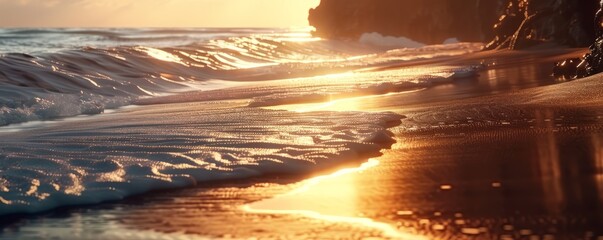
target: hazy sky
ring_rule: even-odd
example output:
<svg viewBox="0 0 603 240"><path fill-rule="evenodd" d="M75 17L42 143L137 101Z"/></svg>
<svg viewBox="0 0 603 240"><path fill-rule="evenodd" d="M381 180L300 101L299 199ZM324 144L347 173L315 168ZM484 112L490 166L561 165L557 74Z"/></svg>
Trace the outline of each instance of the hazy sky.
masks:
<svg viewBox="0 0 603 240"><path fill-rule="evenodd" d="M317 6L320 0L0 0L0 27L274 27L307 26L307 16L309 8Z"/></svg>

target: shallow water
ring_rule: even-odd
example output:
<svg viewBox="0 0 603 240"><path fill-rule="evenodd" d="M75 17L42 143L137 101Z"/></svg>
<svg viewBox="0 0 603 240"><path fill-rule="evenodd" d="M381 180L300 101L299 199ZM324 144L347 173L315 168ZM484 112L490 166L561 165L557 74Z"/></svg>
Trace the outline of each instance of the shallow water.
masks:
<svg viewBox="0 0 603 240"><path fill-rule="evenodd" d="M133 103L141 105L106 114L21 126L8 126L0 134L0 201L0 213L39 212L57 207L122 199L142 192L198 185L202 187L141 196L130 201L53 211L49 215L11 216L4 221L3 237L42 238L47 235L59 238L144 239L280 237L334 239L355 239L367 237L417 238L499 237L527 235L573 237L586 234L597 236L598 219L583 209L599 207L596 193L576 196L569 189L576 185L595 186L588 178L598 179L598 148L599 117L597 104L577 105L567 101L560 109L549 103L582 86L591 86L590 98L599 95L595 84L566 83L549 75L550 66L557 59L583 51L562 49L465 54L479 49L479 44L465 43L388 51L352 43L336 43L288 33L245 32L233 37L197 41L184 46L97 46L73 50L46 50L33 56L4 54L3 59L10 75L4 79L10 92L3 113L14 122L50 119L103 112L114 99L126 99L111 106L116 107ZM372 166L318 182L309 188L324 196L306 195L305 208L318 214L265 214L266 206L249 212L243 206L303 186L306 182L290 184L341 165L357 166L358 162L374 157L393 143L392 137L399 142ZM115 68L90 67L80 69L58 64L59 75L53 74L55 63L71 57L101 59L101 67L114 61L129 63ZM188 55L199 48L228 54L208 62ZM23 71L33 68L39 73L22 87ZM300 210L295 201L286 201L288 212ZM102 87L82 87L81 83L91 80ZM542 183L550 180L563 182L552 186ZM23 62L17 70L12 61ZM572 202L574 196L587 202ZM402 120L401 126L388 131Z"/></svg>
<svg viewBox="0 0 603 240"><path fill-rule="evenodd" d="M257 108L286 103L310 102L404 91L428 87L436 81L453 81L460 74L475 74L474 65L442 66L419 70L397 69L374 71L368 69L421 60L451 57L478 50L481 44L469 43L386 50L372 46L313 38L307 31L282 29L262 30L247 29L215 30L202 29L140 30L22 29L3 31L5 35L24 36L6 41L15 41L25 48L31 45L31 51L0 55L0 125L9 125L1 130L0 179L0 214L37 212L68 205L87 204L118 199L152 190L190 186L199 182L240 178L271 173L306 172L336 162L375 155L392 140L387 128L403 117L392 113L297 113ZM122 114L102 115L107 110L133 104L150 105L136 110L127 110ZM54 37L63 39L59 48L42 43ZM193 103L209 101L217 103L201 105ZM157 35L171 35L173 39L164 39ZM87 119L81 115L101 115ZM130 43L125 38L138 39ZM177 39L189 41L184 45ZM75 116L83 120L73 121Z"/></svg>
<svg viewBox="0 0 603 240"><path fill-rule="evenodd" d="M427 47L416 49L396 49L388 51L378 47L361 45L357 43L326 40L311 37L308 30L284 29L58 29L9 29L0 33L0 126L31 121L49 120L85 114L99 114L107 110L136 103L143 98L171 95L185 91L206 91L217 88L213 83L222 81L221 88L230 86L223 81L260 81L297 78L342 72L360 68L380 66L420 59L457 55L478 50L482 44L462 43ZM250 97L239 93L238 98ZM185 102L195 100L186 98Z"/></svg>
<svg viewBox="0 0 603 240"><path fill-rule="evenodd" d="M530 130L512 126L502 127L483 127L463 130L460 126L437 130L413 130L412 126L403 126L394 130L400 138L392 150L387 150L377 166L352 173L323 180L291 195L253 203L251 207L260 209L273 214L280 214L284 212L309 211L324 214L313 217L327 221L334 216L345 218L365 218L388 224L398 231L390 234L391 229L376 227L384 232L384 236L405 239L499 239L503 238L524 239L596 239L602 235L601 206L602 193L600 147L602 135L600 130L601 120L592 120L592 114L588 113L579 117L583 120L573 124L573 128L557 128L555 124L563 124L572 121L556 120L554 124L545 123L545 118L538 119L541 123L534 123L535 129ZM543 110L540 115L554 117L566 114ZM369 222L357 225L372 226Z"/></svg>
<svg viewBox="0 0 603 240"><path fill-rule="evenodd" d="M527 87L519 91L504 88L496 91L468 92L482 97L468 99L464 97L467 85L452 85L438 89L434 88L408 94L393 94L370 98L345 99L328 104L307 104L274 107L278 109L327 110L390 109L408 116L398 128L393 129L398 141L391 150L386 150L376 166L366 169L360 168L348 175L330 178L298 188L288 194L250 204L256 210L274 214L295 213L327 221L339 216L341 222L369 219L373 222L356 224L373 227L383 232L380 236L407 239L603 239L602 211L601 164L602 111L599 99L599 77L541 88ZM527 71L527 75L517 75L512 79L504 77L489 80L491 86L493 81L512 80L516 86L545 85L558 80L540 75L541 83L531 81L538 71ZM400 104L423 97L426 104L411 104L407 107ZM388 224L398 230L392 234L391 228L377 226L374 222ZM488 86L480 79L470 87ZM433 93L439 91L441 99L431 99ZM502 73L515 70L516 66L510 65L514 69L502 69Z"/></svg>

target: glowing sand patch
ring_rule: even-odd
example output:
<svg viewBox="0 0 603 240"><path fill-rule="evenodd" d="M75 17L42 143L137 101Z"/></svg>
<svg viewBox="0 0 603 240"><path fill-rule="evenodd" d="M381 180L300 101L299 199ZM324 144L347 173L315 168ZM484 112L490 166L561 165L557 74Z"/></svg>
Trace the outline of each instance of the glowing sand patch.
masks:
<svg viewBox="0 0 603 240"><path fill-rule="evenodd" d="M345 98L333 100L321 103L309 103L291 104L265 107L265 109L278 110L284 110L302 113L316 111L333 111L337 112L348 111L353 111L376 112L381 111L381 109L377 110L376 106L378 105L375 101L382 97L406 94L414 92L422 91L425 89L420 89L416 90L406 91L403 92L389 93L381 95L375 95L355 97Z"/></svg>
<svg viewBox="0 0 603 240"><path fill-rule="evenodd" d="M354 199L356 194L354 186L345 179L379 165L379 161L371 158L369 161L356 168L343 169L329 175L321 176L305 180L300 187L288 193L269 199L242 206L242 209L248 212L266 214L284 214L297 215L332 222L338 222L351 224L379 230L386 237L397 239L427 239L426 237L409 233L402 232L392 225L364 217L358 217L355 213Z"/></svg>

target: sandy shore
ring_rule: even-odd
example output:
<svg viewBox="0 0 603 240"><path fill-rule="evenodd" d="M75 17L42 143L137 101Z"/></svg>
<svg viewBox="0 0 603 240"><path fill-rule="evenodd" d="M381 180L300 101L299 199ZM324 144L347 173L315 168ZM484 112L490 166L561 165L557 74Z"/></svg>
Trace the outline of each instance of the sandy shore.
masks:
<svg viewBox="0 0 603 240"><path fill-rule="evenodd" d="M240 181L209 183L193 188L144 195L119 202L81 208L64 209L44 214L8 220L0 237L8 239L19 237L31 239L47 237L97 239L161 239L252 238L285 239L291 238L324 239L398 238L407 239L603 239L603 178L601 174L603 167L603 108L601 104L601 76L561 83L548 74L552 61L577 51L563 51L480 53L456 61L486 61L490 66L480 73L480 77L432 87L427 90L338 100L328 104L324 103L284 106L278 108L298 111L331 110L393 111L406 116L401 125L391 129L398 143L361 167L355 162L348 171L296 176L261 177ZM317 179L316 175L328 175Z"/></svg>

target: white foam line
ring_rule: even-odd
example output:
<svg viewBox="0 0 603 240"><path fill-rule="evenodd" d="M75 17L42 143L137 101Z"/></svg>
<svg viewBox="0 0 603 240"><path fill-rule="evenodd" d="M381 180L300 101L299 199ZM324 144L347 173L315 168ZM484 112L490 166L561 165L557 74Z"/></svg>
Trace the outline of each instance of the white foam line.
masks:
<svg viewBox="0 0 603 240"><path fill-rule="evenodd" d="M4 126L0 126L0 133L11 133L18 132L26 130L43 128L46 127L63 122L80 121L88 119L95 117L102 116L115 113L123 110L135 108L140 106L134 105L123 106L115 109L106 109L103 113L90 115L83 114L70 117L61 118L53 120L45 120L31 121L20 123L11 124Z"/></svg>

